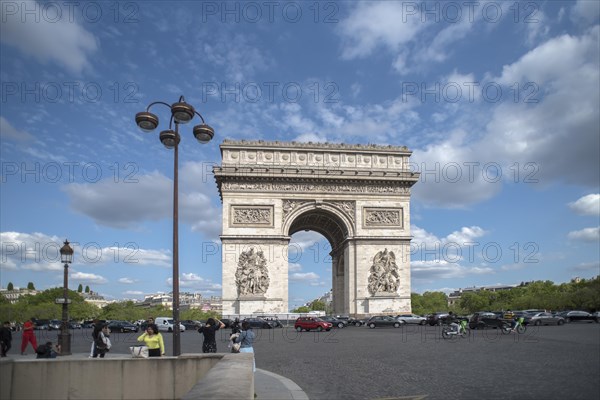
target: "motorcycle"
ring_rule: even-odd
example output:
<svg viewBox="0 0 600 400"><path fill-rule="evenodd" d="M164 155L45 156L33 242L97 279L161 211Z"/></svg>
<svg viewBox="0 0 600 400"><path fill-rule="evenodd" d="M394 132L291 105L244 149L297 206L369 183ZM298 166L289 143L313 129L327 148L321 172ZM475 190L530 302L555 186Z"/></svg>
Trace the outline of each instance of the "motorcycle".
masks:
<svg viewBox="0 0 600 400"><path fill-rule="evenodd" d="M448 339L452 337L453 336L459 336L465 338L468 336L467 324L467 320L461 320L458 326L458 329L456 329L456 326L449 325L444 327L442 330L442 336L444 339Z"/></svg>

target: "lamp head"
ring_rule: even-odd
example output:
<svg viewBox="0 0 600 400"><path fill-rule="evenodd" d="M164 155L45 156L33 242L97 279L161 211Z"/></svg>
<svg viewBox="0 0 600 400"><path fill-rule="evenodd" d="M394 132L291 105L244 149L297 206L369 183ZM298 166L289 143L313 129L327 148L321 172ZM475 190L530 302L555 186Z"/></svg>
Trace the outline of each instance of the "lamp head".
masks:
<svg viewBox="0 0 600 400"><path fill-rule="evenodd" d="M159 137L161 142L166 148L171 149L178 145L180 141L180 137L178 133L172 130L166 130L161 132Z"/></svg>
<svg viewBox="0 0 600 400"><path fill-rule="evenodd" d="M172 104L171 109L172 115L175 121L181 124L185 124L191 121L195 114L194 107L184 101L182 101Z"/></svg>
<svg viewBox="0 0 600 400"><path fill-rule="evenodd" d="M200 124L202 125L198 125L193 128L193 133L195 137L200 143L205 144L211 141L214 136L214 129L208 125L204 124Z"/></svg>
<svg viewBox="0 0 600 400"><path fill-rule="evenodd" d="M69 244L68 240L65 240L64 244L59 251L60 251L61 257L61 261L63 264L67 264L72 263L73 254L74 252L73 248L70 247Z"/></svg>
<svg viewBox="0 0 600 400"><path fill-rule="evenodd" d="M159 118L154 114L146 111L144 112L140 112L136 114L135 120L137 125L141 130L145 132L149 132L153 131L157 127L159 123Z"/></svg>

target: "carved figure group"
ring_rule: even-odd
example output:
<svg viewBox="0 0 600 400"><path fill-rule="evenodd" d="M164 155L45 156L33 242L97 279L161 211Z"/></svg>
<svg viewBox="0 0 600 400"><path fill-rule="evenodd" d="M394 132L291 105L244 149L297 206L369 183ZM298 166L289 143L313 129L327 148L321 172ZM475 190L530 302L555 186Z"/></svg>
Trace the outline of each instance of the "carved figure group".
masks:
<svg viewBox="0 0 600 400"><path fill-rule="evenodd" d="M397 293L399 286L399 276L398 267L395 260L395 254L391 251L387 252L387 248L378 252L373 259L373 263L370 269L370 275L368 281L368 289L372 296L379 292L392 293Z"/></svg>
<svg viewBox="0 0 600 400"><path fill-rule="evenodd" d="M235 276L239 295L255 295L267 293L266 292L269 286L269 281L268 270L266 264L266 260L262 251L255 252L254 247L249 250L241 253Z"/></svg>

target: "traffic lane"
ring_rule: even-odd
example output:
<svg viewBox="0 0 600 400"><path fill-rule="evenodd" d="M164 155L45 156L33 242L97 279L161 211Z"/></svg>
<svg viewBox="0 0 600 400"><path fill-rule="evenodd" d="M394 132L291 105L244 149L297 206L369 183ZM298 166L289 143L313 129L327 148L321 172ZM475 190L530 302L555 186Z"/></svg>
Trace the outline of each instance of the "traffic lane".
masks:
<svg viewBox="0 0 600 400"><path fill-rule="evenodd" d="M473 331L469 338L442 339L439 327L408 326L399 329L389 328L373 329L351 328L328 332L305 332L295 337L293 332L275 336L273 340L261 340L255 344L257 367L286 376L303 388L311 399L344 398L371 399L387 397L426 395L430 398L446 398L450 395L462 398L484 397L491 398L599 398L600 391L597 377L600 373L600 325L571 325L559 327L529 327L526 334L503 335L497 330Z"/></svg>

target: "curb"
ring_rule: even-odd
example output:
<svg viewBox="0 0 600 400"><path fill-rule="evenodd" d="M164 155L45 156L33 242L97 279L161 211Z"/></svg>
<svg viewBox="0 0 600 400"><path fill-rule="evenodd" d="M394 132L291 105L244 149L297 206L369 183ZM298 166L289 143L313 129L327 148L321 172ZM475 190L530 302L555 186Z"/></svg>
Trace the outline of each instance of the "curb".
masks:
<svg viewBox="0 0 600 400"><path fill-rule="evenodd" d="M264 374L270 378L278 380L283 387L278 397L273 397L273 399L282 399L286 398L296 400L309 400L309 398L306 394L296 383L289 379L280 375L261 369L256 368L256 374ZM283 391L289 392L289 396L281 396ZM261 394L257 392L258 398L260 399L268 397L261 396ZM255 374L255 391L256 389L256 382L257 378Z"/></svg>

